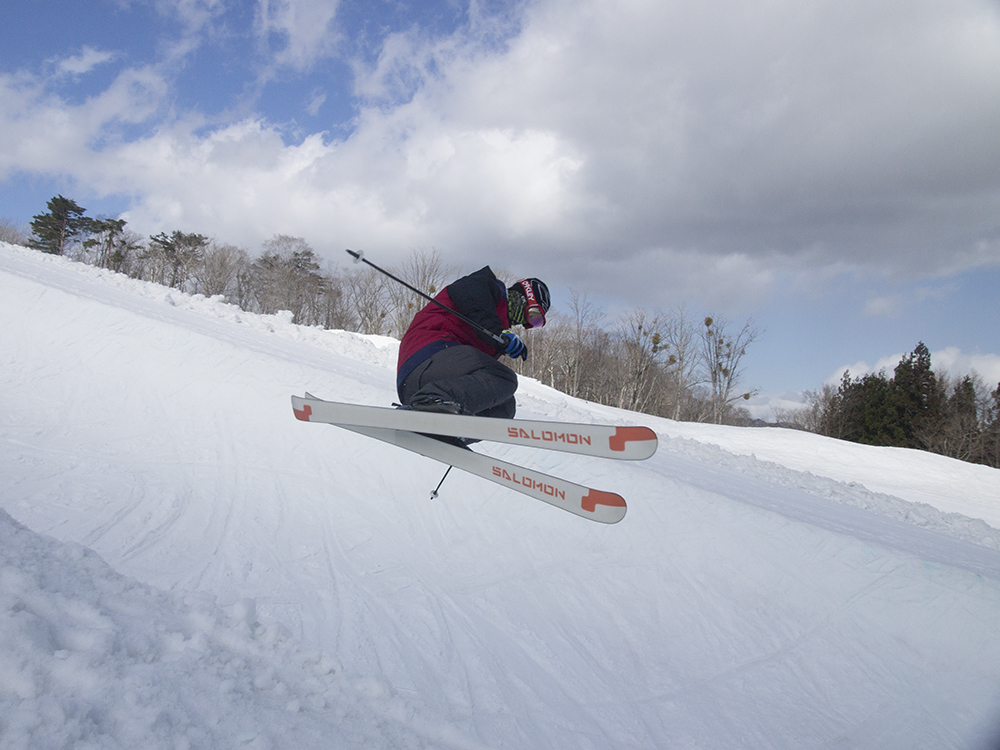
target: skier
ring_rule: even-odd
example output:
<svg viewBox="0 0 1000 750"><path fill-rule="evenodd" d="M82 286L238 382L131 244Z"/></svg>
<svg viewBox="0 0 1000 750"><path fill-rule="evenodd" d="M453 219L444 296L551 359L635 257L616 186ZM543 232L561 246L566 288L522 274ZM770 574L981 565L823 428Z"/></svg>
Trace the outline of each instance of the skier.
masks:
<svg viewBox="0 0 1000 750"><path fill-rule="evenodd" d="M516 324L530 329L543 326L550 306L549 290L543 282L535 278L524 279L507 288L488 266L451 283L436 296L437 302L479 324L494 336L488 337L437 304L430 303L417 313L401 341L397 374L397 392L405 409L506 418L514 418L517 377L513 370L497 360L503 353L512 358L527 359L527 348L521 338L509 329ZM497 344L498 339L505 342L504 348Z"/></svg>

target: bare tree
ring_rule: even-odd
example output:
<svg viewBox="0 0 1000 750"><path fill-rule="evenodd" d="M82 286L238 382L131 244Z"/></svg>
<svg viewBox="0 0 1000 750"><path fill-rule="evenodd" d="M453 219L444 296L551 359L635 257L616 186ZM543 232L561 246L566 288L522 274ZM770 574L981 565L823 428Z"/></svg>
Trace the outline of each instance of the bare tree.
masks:
<svg viewBox="0 0 1000 750"><path fill-rule="evenodd" d="M584 390L588 372L593 366L593 357L589 356L595 331L599 330L604 314L585 294L573 289L570 294L568 317L568 334L563 359L563 389L572 396L580 396Z"/></svg>
<svg viewBox="0 0 1000 750"><path fill-rule="evenodd" d="M660 328L661 321L659 315L652 315L643 309L637 309L625 316L617 331L615 351L619 373L617 406L634 411L645 411L650 408L656 389L657 376L661 374L660 367L664 353L663 338Z"/></svg>
<svg viewBox="0 0 1000 750"><path fill-rule="evenodd" d="M750 319L735 336L728 332L728 321L723 318L716 319L710 316L704 319L704 327L700 333L702 344L702 364L705 370L706 380L711 389L711 418L714 423L721 424L735 401L739 399L749 400L757 392L754 390L734 394L743 374L740 364L746 352L746 348L756 339L759 333Z"/></svg>
<svg viewBox="0 0 1000 750"><path fill-rule="evenodd" d="M664 319L662 327L663 347L666 353L666 379L669 384L669 392L666 397L668 412L664 415L680 421L691 411L692 403L691 395L698 382L699 362L694 324L683 304Z"/></svg>
<svg viewBox="0 0 1000 750"><path fill-rule="evenodd" d="M779 425L795 429L823 434L823 427L825 416L829 410L829 405L836 397L837 389L829 384L825 384L819 391L805 391L805 405L788 408L773 408L775 419Z"/></svg>
<svg viewBox="0 0 1000 750"><path fill-rule="evenodd" d="M263 243L263 253L250 265L249 276L243 283L249 284L249 292L256 310L264 314L272 314L280 310L292 311L294 322L307 325L322 324L325 314L323 301L328 285L328 279L321 271L317 256L304 239L285 235L276 235Z"/></svg>
<svg viewBox="0 0 1000 750"><path fill-rule="evenodd" d="M344 277L339 274L327 272L325 276L326 280L326 289L321 301L321 313L322 317L320 324L327 329L356 330L358 326L356 318L352 310Z"/></svg>
<svg viewBox="0 0 1000 750"><path fill-rule="evenodd" d="M414 249L407 258L402 267L394 274L415 288L432 297L443 289L453 271L445 265L439 253L435 250ZM392 310L391 334L397 338L402 338L415 315L427 302L423 297L400 284L393 282L385 286Z"/></svg>
<svg viewBox="0 0 1000 750"><path fill-rule="evenodd" d="M169 261L161 251L159 246L147 242L141 248L130 267L129 273L132 277L159 284L166 285L169 274Z"/></svg>
<svg viewBox="0 0 1000 750"><path fill-rule="evenodd" d="M206 249L201 263L193 272L194 292L207 296L224 295L229 302L238 299L237 280L240 272L250 265L249 257L246 251L234 245L212 242Z"/></svg>
<svg viewBox="0 0 1000 750"><path fill-rule="evenodd" d="M979 462L983 463L996 468L1000 468L1000 382L997 386L988 396L988 402L984 405L983 432L983 443Z"/></svg>
<svg viewBox="0 0 1000 750"><path fill-rule="evenodd" d="M582 377L574 384L571 379L576 379L577 365L575 361L573 323L568 317L557 312L550 312L547 316L548 321L544 327L525 330L521 335L528 347L529 355L528 360L522 363L516 362L510 365L519 373L536 378L541 382L569 394L571 388L575 388L575 395L580 396Z"/></svg>
<svg viewBox="0 0 1000 750"><path fill-rule="evenodd" d="M126 230L124 220L85 220L82 209L59 197L64 216L35 216L36 242L49 238L54 252L76 247L75 236L87 237L81 259L140 278L211 296L222 295L245 310L268 314L288 309L297 323L401 337L426 300L418 293L365 266L351 272L321 271L318 257L302 238L277 234L262 245L262 253L253 261L243 249L179 231L151 236L145 246L137 235ZM574 396L610 405L681 419L724 421L737 413L734 402L753 393L738 393L741 360L757 332L749 321L736 336L728 334L726 321L707 318L700 332L682 307L668 315L637 309L626 315L610 330L604 323L604 313L584 295L574 290L563 312L551 311L547 327L524 332L531 356L528 361L511 363L517 370ZM436 295L456 272L446 267L437 251L415 250L393 274L427 295ZM1000 387L976 413L991 414L979 431L990 438L982 440L979 452L987 455L1000 441ZM0 241L20 241L24 236L8 221L0 219ZM968 416L968 387L951 397L955 413ZM810 419L818 425L826 418L827 404L816 403ZM925 440L944 440L950 451L955 443L949 435L926 435ZM495 269L498 278L511 275Z"/></svg>
<svg viewBox="0 0 1000 750"><path fill-rule="evenodd" d="M386 284L386 277L372 269L366 267L348 274L344 280L349 301L360 332L366 334L387 334L390 330L389 319L392 312L390 294Z"/></svg>
<svg viewBox="0 0 1000 750"><path fill-rule="evenodd" d="M28 240L27 232L8 218L0 218L0 242L4 242L16 245L26 245Z"/></svg>
<svg viewBox="0 0 1000 750"><path fill-rule="evenodd" d="M990 410L992 398L981 376L974 371L957 380L946 374L936 375L940 408L933 418L921 425L917 435L921 448L964 461L981 461L990 424Z"/></svg>

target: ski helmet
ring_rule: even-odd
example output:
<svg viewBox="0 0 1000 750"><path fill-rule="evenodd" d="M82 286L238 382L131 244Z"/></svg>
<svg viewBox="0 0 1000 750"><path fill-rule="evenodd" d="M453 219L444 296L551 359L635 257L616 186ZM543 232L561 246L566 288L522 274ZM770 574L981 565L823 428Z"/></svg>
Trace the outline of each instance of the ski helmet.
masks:
<svg viewBox="0 0 1000 750"><path fill-rule="evenodd" d="M550 297L547 284L536 278L518 280L508 291L508 296L511 301L511 311L515 319L527 328L534 328L544 326L546 320L545 316L550 307Z"/></svg>

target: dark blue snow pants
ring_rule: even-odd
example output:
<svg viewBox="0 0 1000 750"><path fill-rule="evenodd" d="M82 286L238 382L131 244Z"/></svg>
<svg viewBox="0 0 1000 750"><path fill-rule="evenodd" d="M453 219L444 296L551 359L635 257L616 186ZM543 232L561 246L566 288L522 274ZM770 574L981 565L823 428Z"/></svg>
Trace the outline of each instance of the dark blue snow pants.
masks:
<svg viewBox="0 0 1000 750"><path fill-rule="evenodd" d="M489 355L472 346L457 345L440 350L414 368L399 387L399 395L403 404L408 404L416 398L438 398L460 404L465 413L481 416L504 418L513 418L516 410L514 394L518 386L516 372Z"/></svg>

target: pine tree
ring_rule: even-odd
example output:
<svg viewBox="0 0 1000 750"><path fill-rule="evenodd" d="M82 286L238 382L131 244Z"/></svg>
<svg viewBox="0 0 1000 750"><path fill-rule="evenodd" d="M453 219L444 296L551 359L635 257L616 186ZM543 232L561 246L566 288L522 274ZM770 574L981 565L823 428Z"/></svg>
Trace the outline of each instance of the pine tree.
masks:
<svg viewBox="0 0 1000 750"><path fill-rule="evenodd" d="M892 399L896 414L896 425L902 433L902 440L897 444L903 447L918 448L925 447L921 439L922 434L933 426L942 416L942 396L938 387L937 379L931 368L931 355L924 342L919 342L912 353L903 358L895 369L892 384Z"/></svg>
<svg viewBox="0 0 1000 750"><path fill-rule="evenodd" d="M182 288L187 280L193 268L201 259L208 241L206 237L196 233L187 234L176 230L169 236L164 232L150 237L151 248L160 254L170 271L169 287Z"/></svg>
<svg viewBox="0 0 1000 750"><path fill-rule="evenodd" d="M970 375L966 375L954 388L950 396L941 393L941 419L936 420L925 427L922 437L927 447L937 453L967 461L975 461L980 453L983 440L983 434L980 428L979 406L977 400L976 380Z"/></svg>
<svg viewBox="0 0 1000 750"><path fill-rule="evenodd" d="M986 464L995 468L1000 468L1000 382L997 387L990 395L989 402L984 411L982 440L978 462Z"/></svg>
<svg viewBox="0 0 1000 750"><path fill-rule="evenodd" d="M125 262L128 254L135 247L125 236L125 226L127 222L123 219L99 219L90 221L88 232L91 236L82 243L85 248L97 248L97 265L104 268L120 269Z"/></svg>
<svg viewBox="0 0 1000 750"><path fill-rule="evenodd" d="M84 216L85 210L73 201L58 195L47 202L49 213L35 215L31 224L32 236L28 246L49 254L63 255L73 241L88 231L92 221Z"/></svg>
<svg viewBox="0 0 1000 750"><path fill-rule="evenodd" d="M894 404L893 383L887 379L883 371L876 374L868 374L850 383L844 401L849 411L850 426L848 439L865 444L880 446L899 446L905 435L897 420L897 410Z"/></svg>

